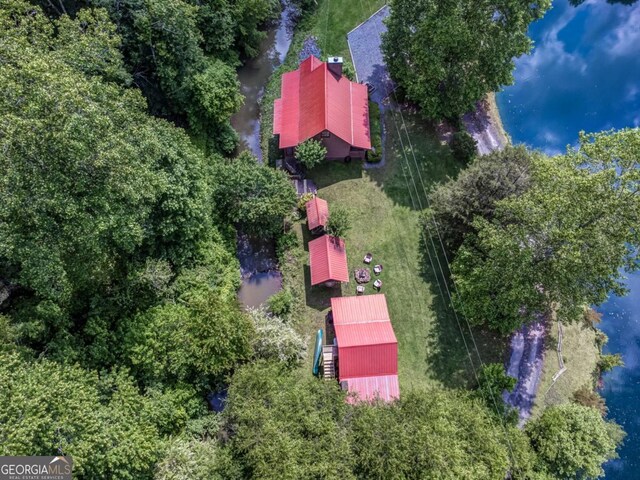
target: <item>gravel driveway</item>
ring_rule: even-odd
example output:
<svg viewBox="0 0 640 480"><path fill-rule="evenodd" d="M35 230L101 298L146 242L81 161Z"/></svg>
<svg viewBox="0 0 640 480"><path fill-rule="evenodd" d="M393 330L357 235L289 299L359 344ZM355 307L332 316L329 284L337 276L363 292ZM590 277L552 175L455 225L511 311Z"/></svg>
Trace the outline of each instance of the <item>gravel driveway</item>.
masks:
<svg viewBox="0 0 640 480"><path fill-rule="evenodd" d="M379 104L390 94L394 87L387 70L381 50L381 36L387 29L383 21L389 16L390 10L388 5L379 10L363 23L347 34L347 38L357 77L358 82L367 82L375 86L375 90L371 93L370 97Z"/></svg>

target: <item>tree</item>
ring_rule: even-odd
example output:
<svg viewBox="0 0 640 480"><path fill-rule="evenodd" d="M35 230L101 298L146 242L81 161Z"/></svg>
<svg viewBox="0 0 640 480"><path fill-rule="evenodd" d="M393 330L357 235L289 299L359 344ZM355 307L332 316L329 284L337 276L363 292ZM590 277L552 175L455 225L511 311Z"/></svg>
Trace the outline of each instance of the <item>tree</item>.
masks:
<svg viewBox="0 0 640 480"><path fill-rule="evenodd" d="M154 307L133 319L125 336L129 344L129 360L136 375L146 385L176 385L182 383L194 385L199 391L211 391L239 363L250 356L254 330L247 316L238 310L235 297L221 296L213 291L189 290L178 297L178 301Z"/></svg>
<svg viewBox="0 0 640 480"><path fill-rule="evenodd" d="M220 217L231 223L238 224L244 231L266 236L273 235L282 228L284 218L292 212L296 205L296 192L287 175L281 170L277 170L265 165L258 163L254 156L245 153L240 155L237 159L230 161L220 159L215 162L213 175L218 180L213 189L213 199Z"/></svg>
<svg viewBox="0 0 640 480"><path fill-rule="evenodd" d="M507 146L502 150L494 151L487 155L479 156L455 178L436 186L429 195L431 209L423 215L422 223L427 232L435 236L439 233L449 255L453 257L467 235L476 232L473 222L477 215L491 221L494 216L497 202L512 195L520 195L530 187L530 163L538 154L527 150L524 146ZM437 231L433 223L437 224Z"/></svg>
<svg viewBox="0 0 640 480"><path fill-rule="evenodd" d="M253 342L253 348L254 354L257 358L276 362L280 362L286 366L291 367L299 366L301 362L305 359L307 352L307 340L297 333L295 329L280 317L270 314L263 310L257 309L252 309L249 314L254 326L256 333Z"/></svg>
<svg viewBox="0 0 640 480"><path fill-rule="evenodd" d="M637 166L640 155L640 128L590 135L581 134L579 148L557 157L538 156L530 165L531 187L521 195L508 197L498 202L493 220L477 216L472 225L477 233L466 237L451 268L459 290L454 301L461 303L469 320L477 324L484 323L505 333L510 332L525 322L556 309L561 317L571 321L582 318L585 305L602 303L610 292L621 294L625 291L620 279L620 269L637 269L637 248L640 243L636 228L640 221L640 171Z"/></svg>
<svg viewBox="0 0 640 480"><path fill-rule="evenodd" d="M350 439L355 458L354 471L358 478L412 478L417 474L422 478L503 479L509 466L509 456L503 432L490 416L482 403L472 401L463 393L440 390L431 390L427 392L413 391L404 392L400 400L391 406L362 404L354 408Z"/></svg>
<svg viewBox="0 0 640 480"><path fill-rule="evenodd" d="M354 479L350 466L352 458L346 432L345 414L349 408L336 382L320 382L308 375L295 370L288 372L282 366L261 362L243 366L235 373L228 392L226 407L223 413L222 434L230 439L227 445L236 464L241 468L242 478L281 479L314 478L341 479Z"/></svg>
<svg viewBox="0 0 640 480"><path fill-rule="evenodd" d="M166 451L157 465L154 477L155 480L238 480L242 478L236 470L226 450L221 448L218 442L214 439L199 439L180 436L170 441Z"/></svg>
<svg viewBox="0 0 640 480"><path fill-rule="evenodd" d="M620 354L601 354L598 363L598 368L601 373L605 373L610 371L617 367L621 367L625 365Z"/></svg>
<svg viewBox="0 0 640 480"><path fill-rule="evenodd" d="M29 363L14 354L0 355L0 436L3 440L0 449L1 455L41 455L64 454L71 455L74 460L74 477L81 479L107 478L138 479L152 479L153 466L163 450L159 433L150 416L155 406L150 399L140 395L129 377L122 371L100 377L95 373L85 371L76 366L65 366L45 360ZM174 405L173 409L179 409L181 405Z"/></svg>
<svg viewBox="0 0 640 480"><path fill-rule="evenodd" d="M547 408L539 418L529 422L526 427L526 432L538 457L542 470L558 478L596 478L603 475L602 463L617 457L616 449L625 435L616 423L605 421L597 410L579 405L571 404L564 404Z"/></svg>
<svg viewBox="0 0 640 480"><path fill-rule="evenodd" d="M391 75L402 88L408 97L420 106L424 115L432 119L448 118L453 119L470 110L484 95L512 82L513 59L531 50L531 41L526 35L528 26L532 21L541 18L550 5L549 0L531 3L514 0L480 1L466 0L394 0L391 4L391 15L387 21L388 32L383 36L383 52Z"/></svg>
<svg viewBox="0 0 640 480"><path fill-rule="evenodd" d="M477 154L477 143L471 135L465 131L454 132L451 140L450 147L453 153L454 158L460 162L466 164L470 162Z"/></svg>
<svg viewBox="0 0 640 480"><path fill-rule="evenodd" d="M310 138L297 146L295 150L295 158L307 168L311 169L319 164L326 159L327 150L320 141Z"/></svg>
<svg viewBox="0 0 640 480"><path fill-rule="evenodd" d="M336 207L331 210L327 223L326 228L327 233L330 235L341 238L345 237L351 228L351 221L349 213L347 210L341 207Z"/></svg>
<svg viewBox="0 0 640 480"><path fill-rule="evenodd" d="M478 389L479 397L486 403L487 407L500 416L509 416L510 410L503 400L502 394L505 391L511 392L516 385L517 379L508 375L507 374L503 365L499 363L490 363L482 366L478 378Z"/></svg>

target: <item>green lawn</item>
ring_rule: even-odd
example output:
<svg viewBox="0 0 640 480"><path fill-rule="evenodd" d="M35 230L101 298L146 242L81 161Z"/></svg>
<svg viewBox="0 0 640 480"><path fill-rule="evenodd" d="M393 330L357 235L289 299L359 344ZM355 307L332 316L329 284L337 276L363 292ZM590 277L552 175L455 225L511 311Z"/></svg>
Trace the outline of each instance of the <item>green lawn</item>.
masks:
<svg viewBox="0 0 640 480"><path fill-rule="evenodd" d="M539 388L532 414L534 417L542 413L543 408L570 401L575 391L586 385L592 387L594 383L594 374L599 354L595 341L595 330L584 322L577 322L563 328L564 332L563 339L563 352L564 364L567 369L553 385L552 378L559 369L557 351L558 330L557 323L553 323L551 330L547 339L547 345L544 355L544 364Z"/></svg>
<svg viewBox="0 0 640 480"><path fill-rule="evenodd" d="M350 272L362 265L362 259L366 252L373 252L375 263L383 264L382 282L399 346L400 381L403 388L431 385L466 386L473 378L470 362L455 318L445 297L441 293L429 261L423 258L423 239L419 225L419 208L426 206L425 191L434 182L455 174L460 166L453 160L448 149L440 145L431 126L405 111L403 118L388 113L385 122L388 133L386 162L384 168L364 170L361 163L326 162L308 174L318 185L320 197L327 200L331 208L341 205L350 212L352 228L346 239ZM285 275L304 286L304 304L300 313L310 338L317 328L323 328L331 296L355 296L355 281L336 289L309 286L308 255L304 252L299 255L300 262L294 267L295 261L285 269ZM504 342L480 332L473 332L483 361L502 361ZM305 223L301 222L295 226L305 245L309 238ZM375 293L369 283L367 293ZM398 131L402 134L403 152ZM465 336L471 348L471 338Z"/></svg>

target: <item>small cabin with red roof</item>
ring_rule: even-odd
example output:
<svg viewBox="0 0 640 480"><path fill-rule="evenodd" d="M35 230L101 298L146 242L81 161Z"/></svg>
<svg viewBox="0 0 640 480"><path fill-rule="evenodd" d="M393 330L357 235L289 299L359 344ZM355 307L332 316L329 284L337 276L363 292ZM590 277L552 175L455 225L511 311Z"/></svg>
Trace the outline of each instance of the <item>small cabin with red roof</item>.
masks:
<svg viewBox="0 0 640 480"><path fill-rule="evenodd" d="M315 239L308 243L309 255L309 261L312 286L323 284L326 286L334 286L336 283L349 281L346 250L344 240L339 238L328 235L324 235Z"/></svg>
<svg viewBox="0 0 640 480"><path fill-rule="evenodd" d="M328 203L324 200L316 196L306 203L306 208L308 228L312 233L316 234L324 232L329 218L329 212Z"/></svg>
<svg viewBox="0 0 640 480"><path fill-rule="evenodd" d="M384 293L363 296L331 298L332 317L337 347L337 362L338 378L343 388L354 395L349 397L349 401L381 399L388 402L399 398L398 367L398 345L390 319Z"/></svg>
<svg viewBox="0 0 640 480"><path fill-rule="evenodd" d="M371 148L367 86L351 81L342 74L342 57L330 57L328 62L323 62L312 55L302 62L297 70L282 75L281 97L274 102L273 134L279 136L279 148L285 150L285 157L292 157L297 145L311 138L321 141L327 150L326 159L339 159L364 158L367 150Z"/></svg>

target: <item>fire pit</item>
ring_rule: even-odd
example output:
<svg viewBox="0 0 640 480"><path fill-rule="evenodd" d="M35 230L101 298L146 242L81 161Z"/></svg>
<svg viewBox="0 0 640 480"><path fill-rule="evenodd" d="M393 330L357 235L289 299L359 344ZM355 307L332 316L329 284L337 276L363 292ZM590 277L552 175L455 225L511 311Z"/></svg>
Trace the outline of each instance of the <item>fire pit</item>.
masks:
<svg viewBox="0 0 640 480"><path fill-rule="evenodd" d="M356 282L360 284L364 283L368 283L371 279L371 275L370 270L369 268L362 268L354 270L354 275Z"/></svg>

